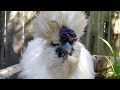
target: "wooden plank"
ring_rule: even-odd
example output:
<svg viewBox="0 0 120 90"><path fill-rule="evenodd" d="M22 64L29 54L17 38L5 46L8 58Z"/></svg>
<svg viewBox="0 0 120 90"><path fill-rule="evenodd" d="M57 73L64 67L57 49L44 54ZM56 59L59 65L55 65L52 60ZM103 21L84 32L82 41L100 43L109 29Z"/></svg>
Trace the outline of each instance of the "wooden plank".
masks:
<svg viewBox="0 0 120 90"><path fill-rule="evenodd" d="M88 50L90 50L90 41L91 29L91 17L92 19L90 11L86 12L89 14L87 14L89 18L88 23L87 30L85 36L84 35L85 40L83 41L85 41L85 45Z"/></svg>
<svg viewBox="0 0 120 90"><path fill-rule="evenodd" d="M4 32L5 18L5 12L4 11L0 11L0 69L4 68Z"/></svg>
<svg viewBox="0 0 120 90"><path fill-rule="evenodd" d="M120 56L120 11L118 12L114 11L112 14L113 18L112 16L112 28L111 32L112 30L111 35L111 44L113 48L116 53L117 56Z"/></svg>
<svg viewBox="0 0 120 90"><path fill-rule="evenodd" d="M21 69L20 64L17 64L13 65L4 69L1 69L0 72L0 79L7 79L5 78L10 79L18 79L19 71L20 73ZM96 74L100 72L101 72L101 68L105 68L110 66L110 65L106 59L105 60L104 56L100 55L93 55L93 58L92 59L94 63L94 69L96 73ZM113 65L114 63L114 57L110 56L108 56L108 57L112 63ZM119 65L120 65L120 57L117 57Z"/></svg>
<svg viewBox="0 0 120 90"><path fill-rule="evenodd" d="M86 45L88 50L90 51L92 55L103 55L103 54L107 55L111 55L109 48L105 45L107 44L102 43L104 42L100 40L99 37L101 37L105 39L110 43L111 41L110 31L111 23L111 12L109 11L91 11L90 14L90 21L88 25L86 40L86 44L84 45ZM104 28L104 24L107 23L106 26L105 30Z"/></svg>
<svg viewBox="0 0 120 90"><path fill-rule="evenodd" d="M101 68L107 68L111 66L110 64L103 55L93 55L94 66L95 68L95 72L101 72ZM115 61L113 56L107 56L113 65L115 64ZM118 61L118 65L120 65L120 57L116 57Z"/></svg>
<svg viewBox="0 0 120 90"><path fill-rule="evenodd" d="M98 31L101 31L99 30L100 28L99 29L100 21L100 11L91 11L90 14L90 21L91 27L90 25L91 30L90 28L91 31L90 32L89 30L90 34L89 38L90 42L89 46L90 45L89 47L89 51L90 51L92 55L99 54L98 50L97 52L98 48L97 50L98 46Z"/></svg>
<svg viewBox="0 0 120 90"><path fill-rule="evenodd" d="M100 25L101 27L101 31L98 33L100 33L100 37L104 38L104 39L110 43L109 41L108 41L110 37L109 36L109 25L110 27L109 18L109 11L101 11L101 21ZM109 53L110 51L107 45L101 40L99 42L99 46L101 50L100 49L101 56L103 54L107 55L111 54Z"/></svg>
<svg viewBox="0 0 120 90"><path fill-rule="evenodd" d="M108 23L108 41L112 47L112 35L111 37L112 33L111 35L112 31L111 33L112 29L112 15L113 11L109 11L109 15L108 20L109 18ZM111 52L108 52L109 57L111 54L112 56Z"/></svg>
<svg viewBox="0 0 120 90"><path fill-rule="evenodd" d="M22 42L21 44L22 40L22 11L7 11L7 14L6 21L7 19L6 24L6 39L5 54L5 67L6 67L19 63L19 59L21 56L20 52L21 53Z"/></svg>
<svg viewBox="0 0 120 90"><path fill-rule="evenodd" d="M88 29L92 29L90 27L91 24L89 23L90 19L89 21L90 17L90 11L86 11L85 13L88 20L88 24L85 28L84 35L80 38L80 42L84 44L87 49L88 49L89 43L89 38L88 40L89 37L89 33L90 35L89 31L91 31Z"/></svg>
<svg viewBox="0 0 120 90"><path fill-rule="evenodd" d="M33 39L32 33L31 30L31 26L32 22L36 16L37 12L36 14L36 11L24 11L24 17L23 15L24 19L24 38L23 36L24 40L24 41L23 45L24 43L23 48L23 52L24 52L26 48L29 41Z"/></svg>
<svg viewBox="0 0 120 90"><path fill-rule="evenodd" d="M1 69L0 72L0 79L15 79L16 78L17 80L18 76L14 77L12 76L15 75L17 72L18 74L21 70L21 68L19 64L15 64L15 65L10 66L4 69Z"/></svg>

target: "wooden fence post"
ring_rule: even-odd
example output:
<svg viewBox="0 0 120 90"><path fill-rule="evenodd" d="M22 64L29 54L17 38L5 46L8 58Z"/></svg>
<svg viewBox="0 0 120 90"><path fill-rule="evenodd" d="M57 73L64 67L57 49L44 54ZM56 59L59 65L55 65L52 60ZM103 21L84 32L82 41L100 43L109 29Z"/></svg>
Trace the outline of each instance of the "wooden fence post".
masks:
<svg viewBox="0 0 120 90"><path fill-rule="evenodd" d="M93 55L100 55L104 54L106 55L110 55L110 51L108 47L102 42L103 41L98 38L101 37L105 39L110 43L111 41L110 37L111 38L110 34L111 36L110 32L111 28L110 30L111 24L111 19L112 21L111 15L111 11L90 11L90 21L88 25L87 34L88 36L85 37L87 38L86 42L87 40L86 44L87 48L91 53Z"/></svg>
<svg viewBox="0 0 120 90"><path fill-rule="evenodd" d="M120 56L120 11L114 11L112 14L112 22L111 35L111 43L113 48L116 53L117 56Z"/></svg>
<svg viewBox="0 0 120 90"><path fill-rule="evenodd" d="M4 32L5 18L5 11L0 11L0 69L4 68Z"/></svg>
<svg viewBox="0 0 120 90"><path fill-rule="evenodd" d="M24 19L24 38L23 51L23 53L26 48L29 41L33 39L32 32L31 33L31 28L32 24L31 26L32 22L36 16L37 12L36 14L36 11L24 11L24 17L23 15Z"/></svg>
<svg viewBox="0 0 120 90"><path fill-rule="evenodd" d="M6 44L5 49L6 47L5 53L6 51L5 58L5 67L6 67L19 63L21 58L21 55L24 51L23 50L27 44L30 39L32 39L31 36L32 34L30 30L31 26L31 23L34 18L35 18L36 12L34 11L7 11L6 24L7 25L6 30Z"/></svg>
<svg viewBox="0 0 120 90"><path fill-rule="evenodd" d="M6 39L5 54L5 67L6 67L19 63L20 55L22 44L21 42L22 38L22 11L7 11L7 14L6 21L7 19L6 24Z"/></svg>
<svg viewBox="0 0 120 90"><path fill-rule="evenodd" d="M88 27L88 30L91 30L89 31L90 34L89 34L89 36L86 37L89 38L89 41L91 41L89 43L90 46L86 46L89 47L88 49L91 52L92 55L94 55L94 54L99 54L99 52L97 51L98 49L97 49L98 48L98 31L100 31L100 11L92 11L90 12L90 21L89 24L90 24L90 27ZM90 29L89 29L90 28ZM88 40L87 40L88 41Z"/></svg>

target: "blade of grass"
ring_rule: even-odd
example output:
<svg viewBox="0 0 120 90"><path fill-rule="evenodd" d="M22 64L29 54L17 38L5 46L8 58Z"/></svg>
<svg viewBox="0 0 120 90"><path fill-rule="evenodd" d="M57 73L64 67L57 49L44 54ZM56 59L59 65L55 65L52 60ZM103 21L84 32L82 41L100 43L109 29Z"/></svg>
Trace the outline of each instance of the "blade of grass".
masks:
<svg viewBox="0 0 120 90"><path fill-rule="evenodd" d="M115 71L118 75L119 71L117 66L119 65L118 64L118 61L112 47L111 46L106 40L100 37L99 37L109 48L112 53L113 56L115 61Z"/></svg>
<svg viewBox="0 0 120 90"><path fill-rule="evenodd" d="M115 73L114 67L113 66L111 62L108 57L104 55L104 56L111 66L112 68L113 73Z"/></svg>

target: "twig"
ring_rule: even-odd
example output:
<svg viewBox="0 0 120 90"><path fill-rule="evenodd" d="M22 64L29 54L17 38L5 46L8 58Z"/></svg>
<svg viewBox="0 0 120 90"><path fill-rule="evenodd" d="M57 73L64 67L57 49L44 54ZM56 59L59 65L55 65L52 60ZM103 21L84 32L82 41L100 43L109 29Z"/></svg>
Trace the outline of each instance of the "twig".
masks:
<svg viewBox="0 0 120 90"><path fill-rule="evenodd" d="M8 79L15 74L19 73L21 70L20 64L15 64L15 65L7 67L8 68L2 69L0 71L0 79L7 79L8 77ZM105 67L109 66L105 63L108 61L104 59L104 56L97 55L93 55L93 59L92 57L94 64L94 68L95 72L99 72L101 67ZM111 56L108 57L110 58L113 63L114 61L112 56ZM120 57L117 57L119 63L120 65ZM16 77L16 79L17 79L17 78Z"/></svg>
<svg viewBox="0 0 120 90"><path fill-rule="evenodd" d="M0 79L4 79L8 78L17 73L20 72L21 69L19 64L15 64L15 65L8 67L4 69L1 69L0 72Z"/></svg>

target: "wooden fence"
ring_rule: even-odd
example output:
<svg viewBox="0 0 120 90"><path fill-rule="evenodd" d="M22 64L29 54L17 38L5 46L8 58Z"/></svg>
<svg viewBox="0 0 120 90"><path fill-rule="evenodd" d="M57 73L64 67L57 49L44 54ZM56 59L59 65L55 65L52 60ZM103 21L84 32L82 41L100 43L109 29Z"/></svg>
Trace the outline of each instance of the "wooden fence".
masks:
<svg viewBox="0 0 120 90"><path fill-rule="evenodd" d="M104 41L102 41L98 38L101 37L105 39L110 43L114 50L117 56L120 56L120 25L119 27L120 23L120 19L119 12L111 11L90 11L89 14L90 18L87 30L85 36L83 37L83 41L85 42L83 42L88 50L90 51L92 55L102 55L104 54L109 56L110 54L111 56L111 53L109 49L103 42Z"/></svg>
<svg viewBox="0 0 120 90"><path fill-rule="evenodd" d="M12 65L19 63L19 61L21 57L21 55L24 51L27 45L28 41L32 39L31 35L30 26L31 28L31 23L35 17L38 12L39 14L39 11L4 11L0 11L0 69L5 68ZM107 55L111 55L108 48L107 49L106 45L98 38L101 37L105 39L111 43L114 48L117 55L118 56L120 56L120 34L116 33L118 34L113 34L114 27L111 27L114 25L112 25L114 13L113 11L92 11L88 12L87 10L88 15L90 16L90 20L85 34L83 38L81 39L84 44L85 44L86 48L90 51L92 55L102 55L103 53ZM120 30L119 28L118 32ZM115 37L113 36L115 35Z"/></svg>
<svg viewBox="0 0 120 90"><path fill-rule="evenodd" d="M12 65L19 63L20 57L21 59L21 53L22 55L23 51L25 48L30 38L31 40L31 34L30 29L32 20L35 18L37 12L33 11L8 11L4 12L6 11L1 11L0 14L1 18L0 16L0 33L1 31L0 40L0 69L5 68Z"/></svg>

